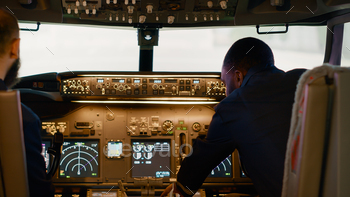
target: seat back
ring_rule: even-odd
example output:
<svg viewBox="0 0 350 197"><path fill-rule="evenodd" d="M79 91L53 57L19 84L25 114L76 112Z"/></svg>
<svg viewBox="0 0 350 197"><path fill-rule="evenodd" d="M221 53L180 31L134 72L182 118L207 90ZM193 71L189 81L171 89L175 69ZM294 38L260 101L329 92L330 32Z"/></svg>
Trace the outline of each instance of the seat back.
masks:
<svg viewBox="0 0 350 197"><path fill-rule="evenodd" d="M0 196L5 196L9 197L13 196L20 197L25 197L29 196L29 192L27 175L26 160L25 150L23 136L22 114L21 109L20 95L18 91L0 91L0 166Z"/></svg>
<svg viewBox="0 0 350 197"><path fill-rule="evenodd" d="M350 165L350 104L350 69L337 66L324 65L304 73L299 81L295 97L295 102L293 107L292 118L289 137L287 147L282 195L283 197L322 196L349 196L350 192L350 187L344 186L350 182L350 171L348 168Z"/></svg>

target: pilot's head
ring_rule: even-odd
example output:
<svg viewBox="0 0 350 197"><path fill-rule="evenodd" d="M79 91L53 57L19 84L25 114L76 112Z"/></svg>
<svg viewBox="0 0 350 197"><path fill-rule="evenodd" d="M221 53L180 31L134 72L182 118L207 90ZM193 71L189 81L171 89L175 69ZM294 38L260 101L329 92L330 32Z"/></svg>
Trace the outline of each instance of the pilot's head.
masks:
<svg viewBox="0 0 350 197"><path fill-rule="evenodd" d="M273 54L270 48L267 44L260 40L252 37L248 37L239 40L234 43L228 51L223 62L222 70L221 75L221 79L226 85L226 95L228 95L236 89L241 86L244 78L250 68L256 66L264 66L269 63L274 65L274 59Z"/></svg>
<svg viewBox="0 0 350 197"><path fill-rule="evenodd" d="M18 23L16 17L12 13L8 11L3 8L0 8L0 77L5 83L7 87L12 87L17 81L17 76L20 65L19 52L19 44L20 44Z"/></svg>

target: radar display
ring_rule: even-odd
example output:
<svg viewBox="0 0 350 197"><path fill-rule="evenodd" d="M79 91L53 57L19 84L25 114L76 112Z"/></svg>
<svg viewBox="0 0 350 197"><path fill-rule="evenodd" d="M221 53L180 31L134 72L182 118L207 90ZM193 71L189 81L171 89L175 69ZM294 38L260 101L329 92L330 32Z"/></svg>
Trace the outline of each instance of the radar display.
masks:
<svg viewBox="0 0 350 197"><path fill-rule="evenodd" d="M232 165L231 160L232 162L231 155L224 160L216 167L212 170L208 177L212 178L213 177L218 177L223 178L228 177L232 177Z"/></svg>
<svg viewBox="0 0 350 197"><path fill-rule="evenodd" d="M78 140L80 141L72 140L65 140L65 142L63 143L61 160L60 165L60 172L59 176L62 178L75 178L94 177L99 177L98 171L99 173L98 164L99 166L98 157L98 144L99 144L97 140Z"/></svg>

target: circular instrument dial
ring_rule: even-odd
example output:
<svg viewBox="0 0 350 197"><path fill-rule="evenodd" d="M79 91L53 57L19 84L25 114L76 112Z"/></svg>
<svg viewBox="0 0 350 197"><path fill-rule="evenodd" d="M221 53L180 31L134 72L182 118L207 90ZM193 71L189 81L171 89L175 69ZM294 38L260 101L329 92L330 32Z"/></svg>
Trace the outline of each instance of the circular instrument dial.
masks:
<svg viewBox="0 0 350 197"><path fill-rule="evenodd" d="M173 130L174 126L172 121L168 120L166 120L165 122L164 120L162 127L164 131L169 131Z"/></svg>
<svg viewBox="0 0 350 197"><path fill-rule="evenodd" d="M193 131L198 132L201 130L201 126L198 122L194 122L196 123L193 123L192 127Z"/></svg>

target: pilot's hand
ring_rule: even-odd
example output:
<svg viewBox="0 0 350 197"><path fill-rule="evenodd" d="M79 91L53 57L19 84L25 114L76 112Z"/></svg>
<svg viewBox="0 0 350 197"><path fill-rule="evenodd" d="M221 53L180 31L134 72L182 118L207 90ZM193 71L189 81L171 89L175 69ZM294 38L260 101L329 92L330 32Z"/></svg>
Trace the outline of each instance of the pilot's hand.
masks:
<svg viewBox="0 0 350 197"><path fill-rule="evenodd" d="M163 192L161 195L161 197L165 197L170 193L173 188L172 189L173 184L170 184ZM174 195L175 193L180 195L182 197L183 197L183 196L177 188L175 183L174 185L174 189L173 191Z"/></svg>

